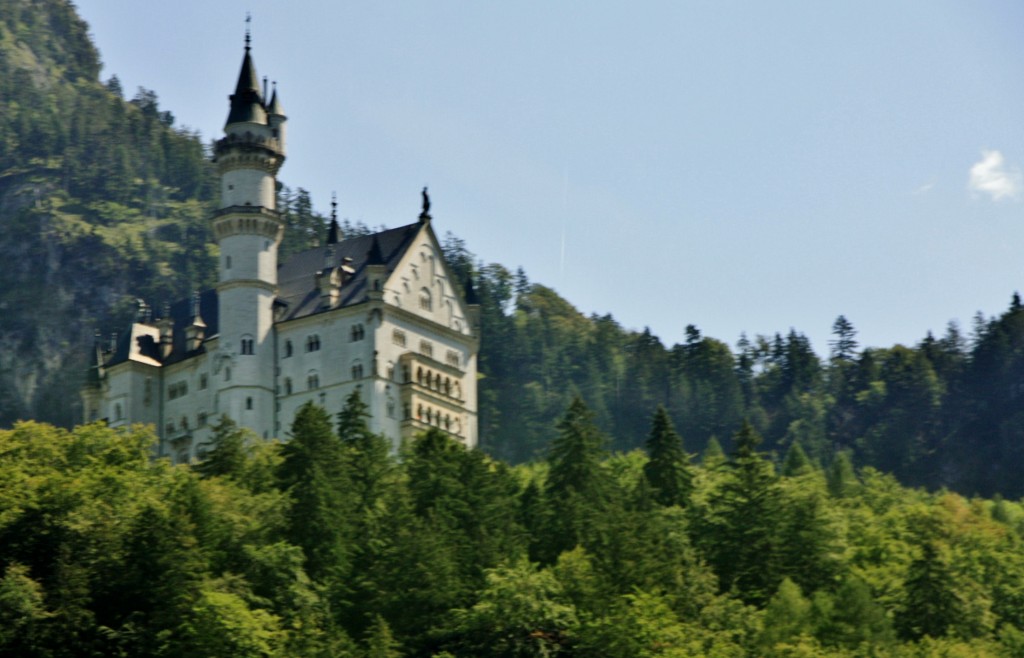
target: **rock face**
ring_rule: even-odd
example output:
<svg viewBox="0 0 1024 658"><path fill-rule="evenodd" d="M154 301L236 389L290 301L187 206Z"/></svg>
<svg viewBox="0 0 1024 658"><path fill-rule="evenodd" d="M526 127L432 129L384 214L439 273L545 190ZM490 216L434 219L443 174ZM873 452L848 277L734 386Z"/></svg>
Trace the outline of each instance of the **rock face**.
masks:
<svg viewBox="0 0 1024 658"><path fill-rule="evenodd" d="M33 418L69 426L80 419L79 391L98 328L124 326L134 312L136 296L156 303L188 295L186 291L212 282L214 259L206 224L215 179L197 134L173 129L173 116L159 110L155 93L141 89L131 101L123 100L116 78L100 84L98 55L87 35L87 27L67 0L0 0L0 263L0 427L22 418Z"/></svg>

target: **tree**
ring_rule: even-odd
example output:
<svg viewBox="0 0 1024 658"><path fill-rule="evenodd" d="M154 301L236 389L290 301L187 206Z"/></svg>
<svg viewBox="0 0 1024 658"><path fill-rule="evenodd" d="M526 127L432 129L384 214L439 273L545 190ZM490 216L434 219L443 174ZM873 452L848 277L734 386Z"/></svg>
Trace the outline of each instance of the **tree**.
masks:
<svg viewBox="0 0 1024 658"><path fill-rule="evenodd" d="M238 427L236 423L225 415L213 429L213 449L207 453L206 458L193 466L194 470L204 477L222 476L227 477L238 477L244 470L247 458L245 446L246 442L246 432Z"/></svg>
<svg viewBox="0 0 1024 658"><path fill-rule="evenodd" d="M786 454L782 467L782 474L787 477L793 477L806 474L814 470L814 467L799 443L794 442L790 447Z"/></svg>
<svg viewBox="0 0 1024 658"><path fill-rule="evenodd" d="M830 343L832 355L833 359L841 361L851 361L855 355L858 344L855 338L857 333L852 324L844 315L839 315L833 324L832 329L832 333L835 337Z"/></svg>
<svg viewBox="0 0 1024 658"><path fill-rule="evenodd" d="M930 540L924 540L920 547L921 553L910 565L904 585L904 600L902 608L897 611L895 625L901 637L914 640L927 636L934 638L943 637L960 622L964 615L963 603L958 593L956 583L950 569L937 544Z"/></svg>
<svg viewBox="0 0 1024 658"><path fill-rule="evenodd" d="M734 588L746 603L763 604L774 592L782 578L778 557L777 529L780 518L780 493L773 467L756 449L762 439L748 422L744 422L734 438L736 448L729 462L725 478L719 491L711 497L707 532L699 538L724 591Z"/></svg>
<svg viewBox="0 0 1024 658"><path fill-rule="evenodd" d="M580 397L575 397L558 425L558 434L550 449L550 465L545 494L551 506L551 526L546 534L546 550L541 552L545 560L553 562L561 551L573 548L583 540L593 526L599 511L606 502L610 491L610 481L601 464L606 455L603 437L593 422L593 416Z"/></svg>
<svg viewBox="0 0 1024 658"><path fill-rule="evenodd" d="M676 432L664 407L659 405L652 420L651 431L646 444L649 460L644 466L644 476L653 491L655 500L663 506L686 505L693 487L692 474L688 466L689 458L683 447L682 439Z"/></svg>
<svg viewBox="0 0 1024 658"><path fill-rule="evenodd" d="M303 549L306 557L306 569L312 578L319 580L342 573L346 564L347 540L347 509L345 492L348 488L342 463L340 441L331 428L329 416L322 408L310 402L299 408L292 426L292 439L282 447L283 460L279 468L278 478L282 489L290 494L293 501L289 520L288 539Z"/></svg>

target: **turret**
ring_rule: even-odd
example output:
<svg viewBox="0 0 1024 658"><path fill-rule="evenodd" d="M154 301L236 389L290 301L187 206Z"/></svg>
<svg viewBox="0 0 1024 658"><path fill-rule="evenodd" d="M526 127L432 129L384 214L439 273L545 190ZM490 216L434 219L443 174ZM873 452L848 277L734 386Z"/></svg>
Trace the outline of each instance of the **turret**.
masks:
<svg viewBox="0 0 1024 658"><path fill-rule="evenodd" d="M285 120L279 100L264 104L247 34L242 66L230 105L224 138L215 143L214 158L221 180L221 201L212 221L213 233L220 249L218 296L218 358L232 365L218 381L219 410L266 437L274 430L274 375L273 312L277 291L277 253L284 227L276 208L276 175L285 159L281 130ZM196 310L193 323L187 330L186 340L192 350L199 347L206 328Z"/></svg>
<svg viewBox="0 0 1024 658"><path fill-rule="evenodd" d="M189 352L193 352L199 349L203 342L207 326L203 320L200 313L200 296L197 291L193 296L193 304L191 322L185 329L186 349Z"/></svg>
<svg viewBox="0 0 1024 658"><path fill-rule="evenodd" d="M277 139L281 151L284 152L286 145L286 124L287 118L282 108L275 81L273 84L273 90L271 95L271 99L267 107L268 122L270 126L273 137Z"/></svg>

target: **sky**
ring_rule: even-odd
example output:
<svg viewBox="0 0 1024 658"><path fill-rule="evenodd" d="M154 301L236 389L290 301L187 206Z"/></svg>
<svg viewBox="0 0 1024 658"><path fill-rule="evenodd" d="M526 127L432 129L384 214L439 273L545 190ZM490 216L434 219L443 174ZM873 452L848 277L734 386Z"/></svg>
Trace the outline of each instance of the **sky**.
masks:
<svg viewBox="0 0 1024 658"><path fill-rule="evenodd" d="M550 286L586 314L611 314L627 329L649 328L667 345L684 341L686 325L734 345L739 337L798 330L826 355L834 318L845 314L863 346L915 345L930 331L940 336L952 320L969 333L974 314L999 315L1024 283L1024 3L1013 1L861 0L857 2L686 0L632 2L523 0L512 2L367 2L235 0L75 0L101 54L103 80L116 73L129 97L140 86L156 91L162 108L209 140L220 136L243 53L246 12L251 12L252 50L258 73L276 82L288 121L288 155L279 180L311 191L317 209L326 213L336 191L340 218L393 227L417 220L422 186L429 185L435 231L455 233L484 262L524 268L531 281Z"/></svg>

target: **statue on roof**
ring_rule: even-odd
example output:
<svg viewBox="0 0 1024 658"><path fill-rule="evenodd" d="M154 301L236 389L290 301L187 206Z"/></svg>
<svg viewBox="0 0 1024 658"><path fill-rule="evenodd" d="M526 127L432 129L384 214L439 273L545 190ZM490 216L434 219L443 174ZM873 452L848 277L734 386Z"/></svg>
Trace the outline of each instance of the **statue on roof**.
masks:
<svg viewBox="0 0 1024 658"><path fill-rule="evenodd" d="M422 215L424 216L429 215L430 205L430 201L428 193L428 189L425 185L422 191Z"/></svg>

